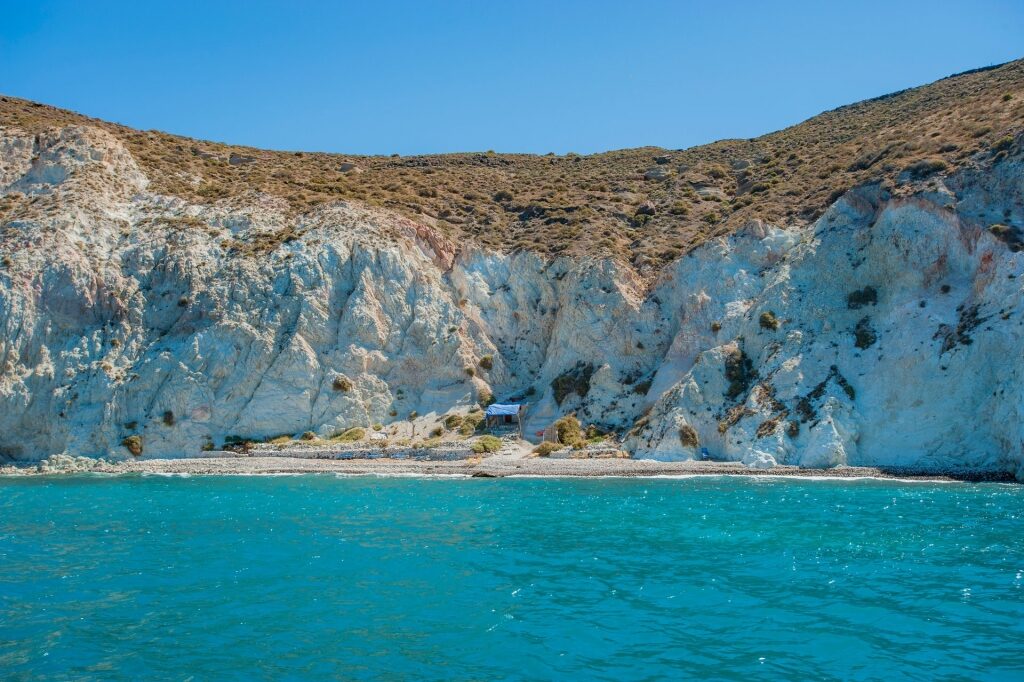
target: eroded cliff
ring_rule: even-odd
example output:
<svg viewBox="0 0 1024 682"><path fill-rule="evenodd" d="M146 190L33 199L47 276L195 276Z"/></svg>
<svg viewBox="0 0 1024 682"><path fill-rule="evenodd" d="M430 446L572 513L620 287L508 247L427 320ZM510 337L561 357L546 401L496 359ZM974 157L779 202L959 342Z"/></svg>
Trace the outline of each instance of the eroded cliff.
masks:
<svg viewBox="0 0 1024 682"><path fill-rule="evenodd" d="M866 183L844 192L810 225L777 225L750 218L738 231L707 240L649 278L621 259L501 251L447 236L433 225L354 200L326 202L299 214L280 198L260 192L201 202L153 191L141 166L118 137L98 127L74 124L36 134L11 125L0 129L0 207L6 211L0 297L0 452L14 459L37 459L54 453L129 458L128 438L136 436L143 457L176 456L239 437L256 439L311 431L327 437L347 428L447 413L492 398L529 401L531 433L569 412L620 435L634 456L682 460L708 454L757 466L787 463L816 467L847 464L1011 471L1024 478L1024 259L1019 252L1024 221L1024 163L1019 135L975 155L957 168L907 169L895 180Z"/></svg>

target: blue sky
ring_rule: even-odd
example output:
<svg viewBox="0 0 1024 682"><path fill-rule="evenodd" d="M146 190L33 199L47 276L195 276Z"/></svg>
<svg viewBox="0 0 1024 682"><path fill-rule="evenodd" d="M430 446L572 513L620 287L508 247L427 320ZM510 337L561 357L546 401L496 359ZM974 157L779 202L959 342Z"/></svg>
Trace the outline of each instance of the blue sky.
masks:
<svg viewBox="0 0 1024 682"><path fill-rule="evenodd" d="M788 126L834 106L925 83L955 72L1024 57L1024 0L953 2L644 2L494 2L259 2L58 1L0 0L0 91L139 127L258 147L383 154L476 151L583 153L646 145L680 148L728 137L751 137Z"/></svg>

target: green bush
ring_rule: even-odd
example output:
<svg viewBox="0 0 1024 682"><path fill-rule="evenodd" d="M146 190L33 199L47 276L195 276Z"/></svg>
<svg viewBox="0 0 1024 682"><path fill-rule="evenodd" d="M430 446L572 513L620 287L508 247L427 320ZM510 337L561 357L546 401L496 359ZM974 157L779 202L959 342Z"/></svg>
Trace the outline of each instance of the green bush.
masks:
<svg viewBox="0 0 1024 682"><path fill-rule="evenodd" d="M365 429L358 427L352 427L334 436L332 440L343 442L353 442L362 440L365 436Z"/></svg>
<svg viewBox="0 0 1024 682"><path fill-rule="evenodd" d="M582 447L585 443L579 422L573 413L561 418L555 422L556 431L559 443L573 447L575 449Z"/></svg>
<svg viewBox="0 0 1024 682"><path fill-rule="evenodd" d="M482 412L472 412L463 419L459 428L460 434L464 436L471 436L476 431L478 427L483 421L484 417Z"/></svg>
<svg viewBox="0 0 1024 682"><path fill-rule="evenodd" d="M478 364L481 368L490 371L493 367L493 356L489 354L481 357Z"/></svg>
<svg viewBox="0 0 1024 682"><path fill-rule="evenodd" d="M353 386L350 380L343 376L337 376L333 379L332 388L336 391L347 392L351 390Z"/></svg>
<svg viewBox="0 0 1024 682"><path fill-rule="evenodd" d="M476 442L471 445L471 450L477 454L497 452L501 447L501 440L495 436L485 435L479 438Z"/></svg>
<svg viewBox="0 0 1024 682"><path fill-rule="evenodd" d="M464 420L462 416L457 414L451 414L445 416L444 421L444 425L447 429L452 430L456 429L461 426Z"/></svg>
<svg viewBox="0 0 1024 682"><path fill-rule="evenodd" d="M565 447L560 444L545 441L534 448L533 452L539 456L546 457L552 453Z"/></svg>

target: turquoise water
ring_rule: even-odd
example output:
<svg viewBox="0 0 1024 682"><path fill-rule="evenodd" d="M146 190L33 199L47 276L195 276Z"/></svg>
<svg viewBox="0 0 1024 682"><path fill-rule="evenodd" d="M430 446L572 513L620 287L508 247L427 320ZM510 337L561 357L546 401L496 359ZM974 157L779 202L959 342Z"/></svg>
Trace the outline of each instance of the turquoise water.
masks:
<svg viewBox="0 0 1024 682"><path fill-rule="evenodd" d="M463 480L308 477L96 478L0 480L0 677L11 680L274 679L486 680L551 679L1024 679L1024 486L723 478L621 480Z"/></svg>

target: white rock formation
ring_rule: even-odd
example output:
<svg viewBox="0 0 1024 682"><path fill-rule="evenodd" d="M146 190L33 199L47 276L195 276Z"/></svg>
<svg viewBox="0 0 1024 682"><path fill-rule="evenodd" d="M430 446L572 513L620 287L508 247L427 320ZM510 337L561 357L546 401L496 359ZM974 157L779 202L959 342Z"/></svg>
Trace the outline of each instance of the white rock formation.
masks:
<svg viewBox="0 0 1024 682"><path fill-rule="evenodd" d="M629 432L625 445L637 456L688 460L705 448L712 457L771 467L774 463L821 467L849 464L1024 472L1023 258L986 230L994 221L1019 226L1024 219L1024 171L1013 155L982 171L966 171L897 199L876 187L862 187L840 198L810 230L794 231L757 223L681 257L648 287L628 268L609 261L546 260L530 253L502 254L453 245L429 228L381 210L341 202L292 220L277 199L257 195L198 206L147 191L147 179L119 141L95 128L69 127L36 138L14 128L0 128L0 194L30 202L31 212L11 223L2 238L7 254L0 275L0 452L11 458L37 460L55 453L116 459L130 456L123 439L139 435L144 457L184 455L233 435L255 439L310 430L327 436L349 426L403 420L412 412L433 416L474 403L484 394L531 402L530 432L575 409L582 420ZM241 255L287 226L297 236L258 255ZM696 430L699 446L682 442L681 427ZM494 357L491 370L478 364L485 354Z"/></svg>

